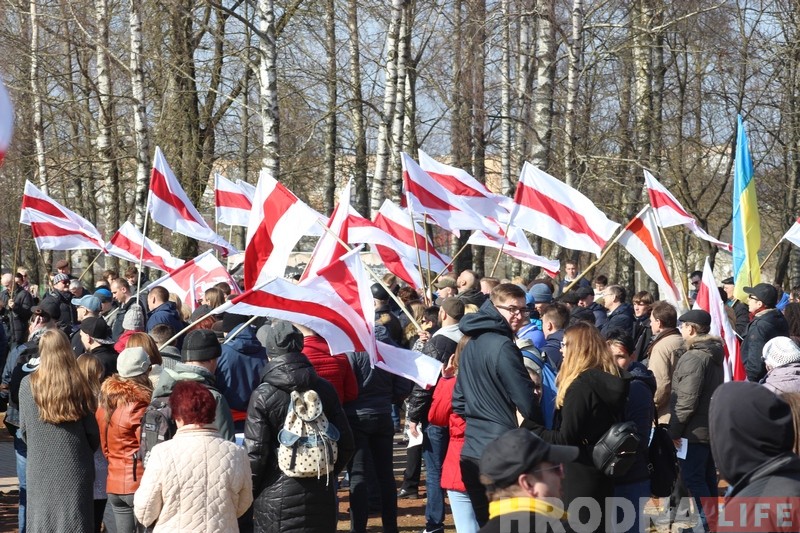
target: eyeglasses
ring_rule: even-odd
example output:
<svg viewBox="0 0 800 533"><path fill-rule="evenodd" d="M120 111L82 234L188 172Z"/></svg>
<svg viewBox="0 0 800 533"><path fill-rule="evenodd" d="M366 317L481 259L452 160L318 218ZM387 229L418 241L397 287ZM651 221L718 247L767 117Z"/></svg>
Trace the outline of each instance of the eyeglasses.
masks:
<svg viewBox="0 0 800 533"><path fill-rule="evenodd" d="M559 463L559 464L549 467L534 470L530 473L537 473L551 471L557 471L561 474L563 474L563 464Z"/></svg>
<svg viewBox="0 0 800 533"><path fill-rule="evenodd" d="M527 308L521 308L513 306L508 306L496 305L495 308L502 309L508 312L512 315L517 315L526 316L531 314L531 310Z"/></svg>
<svg viewBox="0 0 800 533"><path fill-rule="evenodd" d="M748 298L750 300L756 301L760 301L759 298L753 295L749 295Z"/></svg>
<svg viewBox="0 0 800 533"><path fill-rule="evenodd" d="M697 281L691 281L691 284L694 286L696 286L700 284L700 280L695 280Z"/></svg>

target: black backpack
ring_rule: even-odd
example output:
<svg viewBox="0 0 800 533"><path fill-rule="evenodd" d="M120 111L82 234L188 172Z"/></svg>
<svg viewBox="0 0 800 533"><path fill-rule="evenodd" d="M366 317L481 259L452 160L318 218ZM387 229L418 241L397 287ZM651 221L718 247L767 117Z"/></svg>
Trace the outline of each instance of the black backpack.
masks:
<svg viewBox="0 0 800 533"><path fill-rule="evenodd" d="M172 438L175 434L177 430L177 426L172 416L171 408L168 401L169 396L154 398L146 409L141 421L140 448L136 457L141 460L144 467L146 468L149 455L153 448L158 444Z"/></svg>
<svg viewBox="0 0 800 533"><path fill-rule="evenodd" d="M594 446L592 453L593 465L607 476L613 478L619 478L627 474L635 460L640 440L635 422L630 421L614 423L601 437Z"/></svg>
<svg viewBox="0 0 800 533"><path fill-rule="evenodd" d="M677 480L679 469L677 454L673 441L665 427L656 425L653 430L648 452L648 468L651 486L651 494L655 497L667 497L671 495Z"/></svg>

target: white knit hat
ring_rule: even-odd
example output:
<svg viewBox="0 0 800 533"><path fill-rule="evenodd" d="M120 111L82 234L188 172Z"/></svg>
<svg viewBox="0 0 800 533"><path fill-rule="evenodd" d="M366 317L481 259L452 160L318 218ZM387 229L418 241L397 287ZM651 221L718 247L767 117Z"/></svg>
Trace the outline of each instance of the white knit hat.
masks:
<svg viewBox="0 0 800 533"><path fill-rule="evenodd" d="M790 364L800 362L800 348L793 340L788 337L782 336L778 336L768 341L763 348L763 358L766 364L774 368L781 367Z"/></svg>

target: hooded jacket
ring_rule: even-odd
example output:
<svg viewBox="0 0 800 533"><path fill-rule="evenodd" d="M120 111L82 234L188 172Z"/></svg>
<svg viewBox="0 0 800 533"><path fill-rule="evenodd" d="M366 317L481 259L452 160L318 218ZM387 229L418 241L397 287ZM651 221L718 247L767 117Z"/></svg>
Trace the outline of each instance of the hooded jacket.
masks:
<svg viewBox="0 0 800 533"><path fill-rule="evenodd" d="M626 475L616 481L616 485L621 485L649 480L650 474L648 469L649 455L649 443L651 430L655 417L655 409L653 400L656 389L656 380L651 371L641 363L633 361L627 369L632 378L624 411L624 420L635 422L640 440L635 461Z"/></svg>
<svg viewBox="0 0 800 533"><path fill-rule="evenodd" d="M702 334L686 341L687 350L680 358L673 374L670 413L669 432L672 439L686 438L691 443L709 443L709 410L712 394L724 380L723 366L724 354L721 338Z"/></svg>
<svg viewBox="0 0 800 533"><path fill-rule="evenodd" d="M466 420L465 444L462 453L463 457L479 459L486 445L506 432L518 427L516 412L520 412L525 419L539 416L539 407L532 393L533 384L523 363L521 353L514 341L514 335L508 323L488 299L478 312L466 315L461 320L459 326L463 334L472 337L461 354L460 366L453 394L453 410Z"/></svg>
<svg viewBox="0 0 800 533"><path fill-rule="evenodd" d="M353 436L335 390L331 384L318 376L312 365L302 353L289 353L273 357L265 368L261 384L254 391L248 410L245 428L245 445L249 458L253 477L254 501L254 518L257 531L270 533L312 532L327 533L336 530L338 509L335 497L335 478L348 462L354 450ZM292 390L314 390L319 394L326 417L340 432L337 458L331 478L292 478L285 475L278 466L277 452L278 444L277 436L284 424Z"/></svg>
<svg viewBox="0 0 800 533"><path fill-rule="evenodd" d="M561 329L562 330L557 330L547 336L545 343L541 351L547 356L556 369L560 369L563 360L563 356L561 348L561 344L563 341L565 330Z"/></svg>
<svg viewBox="0 0 800 533"><path fill-rule="evenodd" d="M769 370L762 383L764 386L776 394L791 393L800 392L800 363L793 363Z"/></svg>
<svg viewBox="0 0 800 533"><path fill-rule="evenodd" d="M710 408L712 453L721 476L732 486L724 504L728 506L737 506L741 498L770 497L772 502L784 497L788 501L795 501L800 495L800 459L792 453L795 438L791 410L787 404L764 387L753 383L741 382L729 382L718 388ZM761 528L765 531L778 531L782 529ZM752 500L748 500L747 507L752 509Z"/></svg>
<svg viewBox="0 0 800 533"><path fill-rule="evenodd" d="M605 336L605 334L614 330L620 330L631 335L634 335L634 325L635 317L632 306L627 303L622 303L621 305L608 314L608 320L601 329L601 333Z"/></svg>
<svg viewBox="0 0 800 533"><path fill-rule="evenodd" d="M328 381L333 385L342 404L355 400L358 395L358 385L352 367L344 354L332 355L326 341L321 337L315 335L304 337L303 352L309 360L319 376Z"/></svg>
<svg viewBox="0 0 800 533"><path fill-rule="evenodd" d="M623 377L610 374L598 369L588 369L577 376L566 390L562 407L556 410L554 425L556 429L548 430L532 421L526 421L525 426L531 429L546 441L552 444L577 446L580 451L577 462L564 464L564 502L567 506L577 497L590 497L600 501L613 495L614 481L595 468L592 458L593 447L604 433L615 423L623 420L624 413L631 377L627 372L623 372Z"/></svg>
<svg viewBox="0 0 800 533"><path fill-rule="evenodd" d="M178 381L189 380L200 382L208 388L216 402L215 418L213 425L224 439L234 441L235 436L231 411L224 397L215 387L215 375L201 366L182 363L178 363L173 370L164 367L158 383L153 393L153 398L170 396L175 385Z"/></svg>
<svg viewBox="0 0 800 533"><path fill-rule="evenodd" d="M252 393L261 381L261 374L267 362L266 350L257 339L255 335L256 330L255 326L243 325L232 330L229 335L239 331L231 341L221 345L221 355L218 360L215 374L216 386L220 392L225 398L230 408L236 411L246 411Z"/></svg>
<svg viewBox="0 0 800 533"><path fill-rule="evenodd" d="M139 486L144 469L143 465L136 456L140 446L141 420L150 401L150 391L137 383L114 375L104 381L101 390L101 404L96 413L96 419L100 430L101 450L108 461L107 492L114 494L133 494ZM111 412L109 421L106 408Z"/></svg>
<svg viewBox="0 0 800 533"><path fill-rule="evenodd" d="M748 380L758 382L766 375L766 367L762 357L763 348L766 342L777 336L789 336L788 324L782 313L776 309L766 309L756 314L748 326L747 332L741 345L741 357L744 364Z"/></svg>
<svg viewBox="0 0 800 533"><path fill-rule="evenodd" d="M24 343L26 341L28 333L27 323L31 316L31 309L33 306L33 296L26 290L15 284L13 300L14 304L14 309L9 309L8 305L9 299L9 290L4 290L0 295L0 301L4 304L0 308L0 316L9 329L9 333L8 342L16 345Z"/></svg>

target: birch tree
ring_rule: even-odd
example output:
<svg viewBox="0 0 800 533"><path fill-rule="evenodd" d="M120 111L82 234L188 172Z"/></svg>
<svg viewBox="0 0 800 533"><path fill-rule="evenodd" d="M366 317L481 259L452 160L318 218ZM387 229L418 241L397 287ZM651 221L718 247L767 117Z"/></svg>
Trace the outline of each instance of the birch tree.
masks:
<svg viewBox="0 0 800 533"><path fill-rule="evenodd" d="M262 168L272 174L276 179L280 179L280 144L279 139L280 123L278 99L277 78L277 65L276 22L274 0L258 0L258 15L260 35L259 41L261 57L260 66L260 105L262 125L262 141L263 147Z"/></svg>
<svg viewBox="0 0 800 533"><path fill-rule="evenodd" d="M139 0L129 0L129 13L130 53L129 63L131 83L131 92L133 99L134 134L136 149L136 175L134 191L134 223L137 228L143 228L145 213L145 198L148 190L150 166L150 146L146 112L143 54L142 25Z"/></svg>
<svg viewBox="0 0 800 533"><path fill-rule="evenodd" d="M355 164L353 168L355 191L355 208L363 215L368 214L367 154L367 143L362 88L359 29L358 16L359 0L350 0L348 4L348 17L347 22L348 26L350 59L350 79L352 95L350 106L351 121L354 139Z"/></svg>

